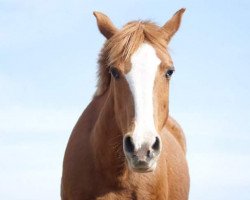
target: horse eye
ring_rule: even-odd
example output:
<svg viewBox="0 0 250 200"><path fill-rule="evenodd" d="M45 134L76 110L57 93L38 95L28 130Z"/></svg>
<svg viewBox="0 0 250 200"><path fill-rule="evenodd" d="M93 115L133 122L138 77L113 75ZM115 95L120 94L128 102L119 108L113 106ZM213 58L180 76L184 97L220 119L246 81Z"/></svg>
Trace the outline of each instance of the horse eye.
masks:
<svg viewBox="0 0 250 200"><path fill-rule="evenodd" d="M165 74L166 79L167 78L170 78L174 72L176 70L172 69L168 69Z"/></svg>
<svg viewBox="0 0 250 200"><path fill-rule="evenodd" d="M114 78L117 79L121 76L120 75L119 72L117 68L111 67L109 71Z"/></svg>

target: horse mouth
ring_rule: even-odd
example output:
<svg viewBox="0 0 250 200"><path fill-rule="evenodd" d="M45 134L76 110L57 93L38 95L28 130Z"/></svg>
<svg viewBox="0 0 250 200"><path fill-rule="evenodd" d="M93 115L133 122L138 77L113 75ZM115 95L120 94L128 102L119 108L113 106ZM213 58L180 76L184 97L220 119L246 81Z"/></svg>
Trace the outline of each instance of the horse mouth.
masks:
<svg viewBox="0 0 250 200"><path fill-rule="evenodd" d="M143 173L153 172L155 170L152 168L131 168L134 172Z"/></svg>
<svg viewBox="0 0 250 200"><path fill-rule="evenodd" d="M156 162L152 163L151 162L149 163L143 163L137 164L139 163L134 164L129 162L129 165L128 163L130 170L131 170L138 173L146 173L153 172L155 170L156 166Z"/></svg>

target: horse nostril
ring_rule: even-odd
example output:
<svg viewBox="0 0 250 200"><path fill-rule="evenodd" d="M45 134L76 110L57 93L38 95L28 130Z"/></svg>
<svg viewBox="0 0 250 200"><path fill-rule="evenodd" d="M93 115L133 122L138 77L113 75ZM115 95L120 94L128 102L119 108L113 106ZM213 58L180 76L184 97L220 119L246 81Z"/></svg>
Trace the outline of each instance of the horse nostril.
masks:
<svg viewBox="0 0 250 200"><path fill-rule="evenodd" d="M151 155L151 153L149 149L147 152L147 157L150 157Z"/></svg>
<svg viewBox="0 0 250 200"><path fill-rule="evenodd" d="M159 137L156 137L155 143L152 145L152 149L156 151L159 151L160 149L160 142Z"/></svg>
<svg viewBox="0 0 250 200"><path fill-rule="evenodd" d="M132 140L132 137L128 136L124 139L125 150L129 153L135 152L134 151L134 147L135 149L134 144Z"/></svg>

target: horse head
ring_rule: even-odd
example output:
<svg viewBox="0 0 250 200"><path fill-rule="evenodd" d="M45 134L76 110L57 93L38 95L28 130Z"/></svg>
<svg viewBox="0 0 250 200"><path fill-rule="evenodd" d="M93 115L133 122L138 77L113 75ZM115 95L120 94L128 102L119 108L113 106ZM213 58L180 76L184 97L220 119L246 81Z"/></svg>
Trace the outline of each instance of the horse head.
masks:
<svg viewBox="0 0 250 200"><path fill-rule="evenodd" d="M167 49L167 47L172 37L179 28L182 16L186 9L181 9L168 21L161 27L149 21L134 21L130 22L120 29L116 28L109 18L101 12L94 12L100 32L107 38L100 56L99 80L96 95L102 95L108 88L112 97L114 113L117 124L122 134L123 141L121 141L123 147L123 151L130 169L137 172L147 172L152 171L156 168L158 159L161 153L162 146L161 135L164 130L169 111L169 83L174 70L173 62Z"/></svg>

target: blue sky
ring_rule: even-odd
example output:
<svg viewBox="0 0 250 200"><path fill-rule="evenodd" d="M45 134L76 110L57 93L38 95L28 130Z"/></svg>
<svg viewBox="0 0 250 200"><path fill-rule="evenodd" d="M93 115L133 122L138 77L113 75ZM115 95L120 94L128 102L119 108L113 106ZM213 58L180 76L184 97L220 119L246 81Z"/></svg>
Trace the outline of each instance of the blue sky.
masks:
<svg viewBox="0 0 250 200"><path fill-rule="evenodd" d="M60 181L62 161L65 148L70 132L79 116L90 100L95 90L96 79L97 57L104 40L98 31L92 12L96 10L106 13L119 28L130 20L141 19L150 19L161 25L167 21L175 11L182 7L187 7L181 28L170 44L169 49L175 64L176 71L171 82L170 112L180 123L185 131L188 143L188 156L191 178L190 199L215 200L232 199L248 200L250 184L250 79L250 42L249 38L250 28L250 1L244 0L238 1L234 0L208 1L181 0L169 1L158 0L152 1L148 0L108 1L73 0L69 1L50 0L0 0L0 91L1 95L0 104L0 199L23 200L59 199Z"/></svg>

